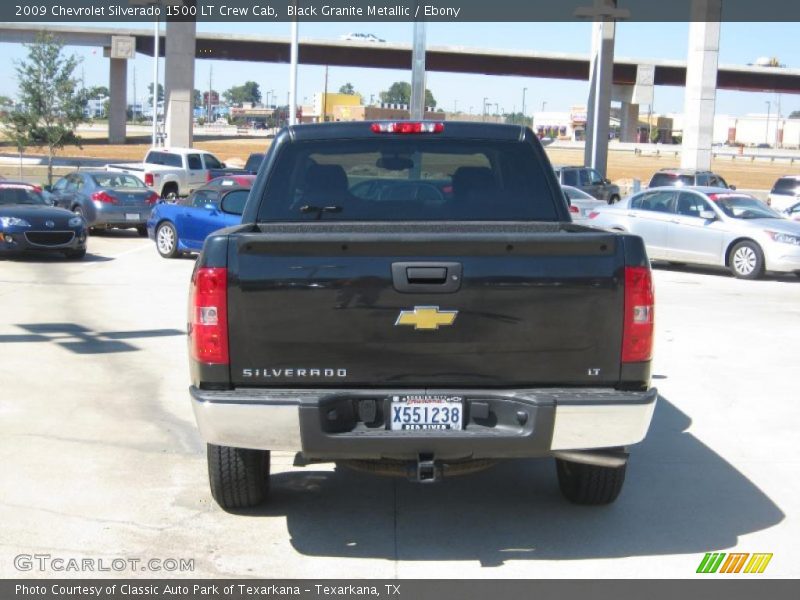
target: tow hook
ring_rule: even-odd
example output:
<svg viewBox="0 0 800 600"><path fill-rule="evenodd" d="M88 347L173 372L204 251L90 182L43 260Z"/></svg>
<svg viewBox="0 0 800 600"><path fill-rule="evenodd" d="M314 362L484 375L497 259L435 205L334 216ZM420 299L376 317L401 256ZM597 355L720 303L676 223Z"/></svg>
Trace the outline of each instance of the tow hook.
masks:
<svg viewBox="0 0 800 600"><path fill-rule="evenodd" d="M416 466L416 470L411 469L411 480L420 483L434 483L438 481L442 478L442 471L441 467L436 465L433 454L419 454Z"/></svg>

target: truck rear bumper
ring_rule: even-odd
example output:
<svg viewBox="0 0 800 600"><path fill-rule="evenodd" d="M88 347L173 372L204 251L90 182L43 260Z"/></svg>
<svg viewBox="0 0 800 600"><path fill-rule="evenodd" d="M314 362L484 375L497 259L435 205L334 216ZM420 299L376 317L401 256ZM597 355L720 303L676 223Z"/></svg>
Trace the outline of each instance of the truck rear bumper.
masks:
<svg viewBox="0 0 800 600"><path fill-rule="evenodd" d="M421 454L432 454L439 459L488 458L519 458L551 455L555 452L628 446L643 441L649 427L657 397L656 388L641 392L627 392L604 388L491 390L445 390L239 389L228 391L209 391L190 387L193 409L201 435L206 442L218 445L280 451L299 451L311 459L415 459ZM397 394L459 395L465 398L464 430L455 431L389 431L380 418L366 423L362 407L362 401L377 403Z"/></svg>

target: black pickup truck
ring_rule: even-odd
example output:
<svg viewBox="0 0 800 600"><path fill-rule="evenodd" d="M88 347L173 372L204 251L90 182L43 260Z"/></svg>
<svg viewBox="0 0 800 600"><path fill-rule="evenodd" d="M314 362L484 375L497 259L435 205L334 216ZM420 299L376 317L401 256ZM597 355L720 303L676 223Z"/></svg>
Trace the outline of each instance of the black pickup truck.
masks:
<svg viewBox="0 0 800 600"><path fill-rule="evenodd" d="M297 451L300 462L331 461L377 473L403 474L423 483L485 467L505 458L555 457L559 486L568 500L588 505L614 502L623 486L629 447L646 437L658 394L650 385L654 295L648 258L640 237L596 230L571 223L568 207L541 145L530 129L508 125L448 122L357 122L295 126L285 129L275 138L250 194L230 194L222 201L222 211L243 214L242 224L210 235L193 272L189 324L192 404L200 431L207 444L211 492L223 509L253 506L268 499L270 451Z"/></svg>

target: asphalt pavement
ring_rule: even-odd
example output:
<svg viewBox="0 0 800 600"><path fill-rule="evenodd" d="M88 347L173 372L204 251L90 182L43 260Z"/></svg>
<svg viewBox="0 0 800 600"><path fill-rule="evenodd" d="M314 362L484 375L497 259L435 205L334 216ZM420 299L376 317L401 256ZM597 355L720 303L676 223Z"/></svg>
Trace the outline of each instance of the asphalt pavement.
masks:
<svg viewBox="0 0 800 600"><path fill-rule="evenodd" d="M571 506L560 497L551 460L518 460L481 473L426 486L337 469L332 464L294 467L292 454L273 455L273 497L268 507L236 515L223 512L210 498L203 445L196 431L188 397L185 312L192 259L163 260L151 243L130 232L114 231L91 237L88 257L80 263L54 256L0 261L0 577L192 576L197 577L399 578L692 577L705 552L766 552L774 555L763 577L798 577L800 570L796 557L800 487L797 435L800 418L797 360L800 350L800 278L790 276L749 283L714 270L658 268L655 381L661 395L648 439L633 450L626 486L616 504L599 508ZM21 571L20 554L91 560L95 572L44 570ZM194 560L194 570L164 572L147 560ZM114 559L146 561L118 570L99 571Z"/></svg>

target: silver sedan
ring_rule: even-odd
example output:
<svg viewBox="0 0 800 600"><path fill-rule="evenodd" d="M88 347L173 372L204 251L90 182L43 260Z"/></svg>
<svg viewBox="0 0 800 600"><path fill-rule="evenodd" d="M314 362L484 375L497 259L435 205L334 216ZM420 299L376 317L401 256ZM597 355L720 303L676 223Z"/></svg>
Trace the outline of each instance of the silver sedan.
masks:
<svg viewBox="0 0 800 600"><path fill-rule="evenodd" d="M596 227L632 233L643 237L650 259L673 262L728 267L737 278L758 279L765 271L792 272L800 275L800 223L789 220L757 199L742 193L719 188L697 187L662 187L648 189L616 204L597 208L589 216L589 224Z"/></svg>
<svg viewBox="0 0 800 600"><path fill-rule="evenodd" d="M573 221L582 224L587 224L588 215L598 207L606 205L607 201L599 200L577 188L570 186L562 185L562 191L568 200L570 213Z"/></svg>

